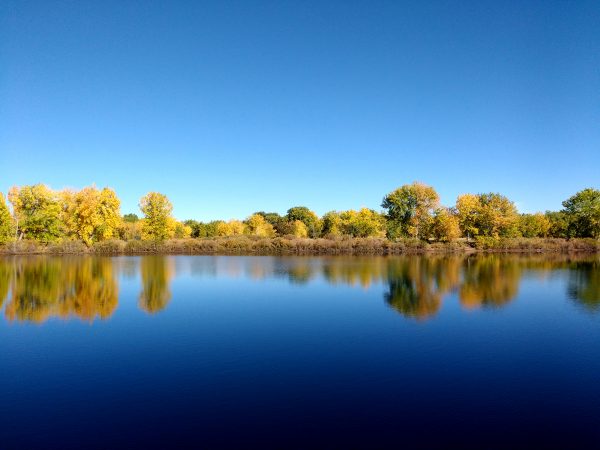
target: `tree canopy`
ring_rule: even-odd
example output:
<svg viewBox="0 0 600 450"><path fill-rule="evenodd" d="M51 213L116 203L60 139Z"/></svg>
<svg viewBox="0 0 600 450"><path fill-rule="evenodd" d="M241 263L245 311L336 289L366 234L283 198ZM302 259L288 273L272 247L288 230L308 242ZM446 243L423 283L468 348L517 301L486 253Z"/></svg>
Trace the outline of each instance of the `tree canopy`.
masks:
<svg viewBox="0 0 600 450"><path fill-rule="evenodd" d="M430 225L434 210L439 206L439 197L434 188L419 182L415 182L411 184L404 185L385 196L381 206L387 210L388 228L388 236L392 238L407 236L418 238L427 234L427 230Z"/></svg>
<svg viewBox="0 0 600 450"><path fill-rule="evenodd" d="M141 198L139 205L140 209L144 215L142 226L142 235L144 239L161 241L168 238L172 237L174 233L174 224L171 215L173 207L171 203L165 195L157 192L150 192Z"/></svg>
<svg viewBox="0 0 600 450"><path fill-rule="evenodd" d="M600 190L590 188L586 188L563 202L564 212L569 223L568 228L568 235L574 237L587 237L600 238Z"/></svg>
<svg viewBox="0 0 600 450"><path fill-rule="evenodd" d="M9 239L10 240L13 234L13 221L5 199L3 193L0 193L0 244L6 243Z"/></svg>
<svg viewBox="0 0 600 450"><path fill-rule="evenodd" d="M47 243L58 240L62 233L62 224L60 219L61 211L61 207L57 193L51 190L45 184L36 184L36 185L17 187L15 186L10 189L8 196L13 208L18 228L20 238L26 237L43 243Z"/></svg>

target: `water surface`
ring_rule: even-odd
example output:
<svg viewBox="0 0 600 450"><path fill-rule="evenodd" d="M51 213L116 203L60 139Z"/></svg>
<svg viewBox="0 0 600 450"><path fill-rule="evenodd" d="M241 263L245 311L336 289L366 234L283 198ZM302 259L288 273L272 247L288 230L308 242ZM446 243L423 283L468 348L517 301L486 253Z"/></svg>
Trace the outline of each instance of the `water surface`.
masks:
<svg viewBox="0 0 600 450"><path fill-rule="evenodd" d="M176 447L345 448L520 447L525 445L570 448L600 445L600 257L482 255L431 257L262 257L160 256L128 257L13 257L0 260L0 449Z"/></svg>

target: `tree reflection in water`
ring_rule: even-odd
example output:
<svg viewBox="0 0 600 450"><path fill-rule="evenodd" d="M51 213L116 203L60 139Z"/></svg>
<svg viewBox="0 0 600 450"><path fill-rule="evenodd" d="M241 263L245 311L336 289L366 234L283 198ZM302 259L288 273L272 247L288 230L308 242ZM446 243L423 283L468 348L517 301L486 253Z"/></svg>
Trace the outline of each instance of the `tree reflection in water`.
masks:
<svg viewBox="0 0 600 450"><path fill-rule="evenodd" d="M483 307L499 307L509 302L517 295L522 268L517 259L503 257L499 255L483 255L475 258L468 258L464 261L463 278L459 294L461 304L468 309Z"/></svg>
<svg viewBox="0 0 600 450"><path fill-rule="evenodd" d="M8 294L9 289L11 280L12 265L7 262L9 261L0 257L0 309L1 309Z"/></svg>
<svg viewBox="0 0 600 450"><path fill-rule="evenodd" d="M170 289L170 282L174 272L173 268L172 259L163 256L155 255L141 257L140 266L140 270L142 282L142 290L139 297L139 304L140 308L149 313L155 313L164 309L169 302L172 296Z"/></svg>
<svg viewBox="0 0 600 450"><path fill-rule="evenodd" d="M177 267L175 257L155 255L131 258L48 256L0 257L0 305L7 320L41 322L53 317L67 318L74 317L87 321L109 318L116 309L118 301L117 274L133 282L140 273L141 283L138 306L148 313L156 313L165 309L172 298L171 283L177 269L197 277L243 277L256 281L285 278L292 284L309 284L320 278L333 285L340 284L367 289L374 285L385 286L384 297L386 304L404 316L421 320L434 316L440 310L444 297L454 292L464 309L503 307L517 296L521 279L527 273L543 278L560 269L568 271L567 296L591 312L600 311L600 256L527 256L491 254L487 255L461 256L335 257L312 258L306 257L252 257L195 257L178 259Z"/></svg>
<svg viewBox="0 0 600 450"><path fill-rule="evenodd" d="M456 257L405 257L392 259L388 262L388 291L384 294L385 300L390 306L405 316L422 319L435 315L440 308L443 295L457 286L459 278L460 260Z"/></svg>
<svg viewBox="0 0 600 450"><path fill-rule="evenodd" d="M6 306L5 315L8 320L43 322L53 316L65 318L73 316L92 322L97 317L103 319L110 317L116 308L118 301L118 287L110 258L88 257L81 258L63 257L29 257L25 258L15 258L11 261L3 260L1 272L9 271L12 275L10 300Z"/></svg>
<svg viewBox="0 0 600 450"><path fill-rule="evenodd" d="M569 274L568 293L571 298L588 310L596 312L600 309L600 260L592 261L578 261L573 263Z"/></svg>

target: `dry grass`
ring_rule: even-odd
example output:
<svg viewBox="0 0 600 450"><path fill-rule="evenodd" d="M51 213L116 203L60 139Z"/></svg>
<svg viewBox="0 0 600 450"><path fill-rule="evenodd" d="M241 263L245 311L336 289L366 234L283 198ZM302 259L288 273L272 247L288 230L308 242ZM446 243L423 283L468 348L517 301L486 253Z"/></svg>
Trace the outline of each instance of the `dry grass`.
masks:
<svg viewBox="0 0 600 450"><path fill-rule="evenodd" d="M261 255L382 255L423 253L508 252L536 253L600 253L600 241L592 239L549 239L528 238L506 239L480 239L472 246L463 241L447 243L429 243L412 239L395 241L379 238L358 238L316 239L285 237L263 238L247 236L236 236L232 237L193 239L174 239L163 242L110 240L97 243L90 248L77 241L66 241L45 246L31 241L23 241L0 246L0 254L154 254L158 253L171 254L186 254Z"/></svg>

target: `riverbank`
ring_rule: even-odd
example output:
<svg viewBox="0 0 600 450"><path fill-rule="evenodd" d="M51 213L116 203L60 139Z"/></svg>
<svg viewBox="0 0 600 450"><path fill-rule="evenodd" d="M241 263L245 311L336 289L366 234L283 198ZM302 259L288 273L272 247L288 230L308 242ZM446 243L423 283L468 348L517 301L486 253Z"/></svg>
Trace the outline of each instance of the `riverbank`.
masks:
<svg viewBox="0 0 600 450"><path fill-rule="evenodd" d="M600 241L591 239L522 238L500 239L482 239L468 244L465 240L448 243L429 243L412 239L394 241L376 238L314 239L281 237L273 238L260 238L249 236L231 237L195 239L175 239L162 242L142 241L137 240L129 241L114 240L99 242L90 247L78 241L66 241L55 244L44 245L31 241L21 241L0 246L0 254L104 254L108 255L149 254L244 255L384 255L434 253L518 252L525 253L600 253Z"/></svg>

